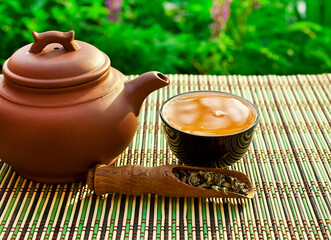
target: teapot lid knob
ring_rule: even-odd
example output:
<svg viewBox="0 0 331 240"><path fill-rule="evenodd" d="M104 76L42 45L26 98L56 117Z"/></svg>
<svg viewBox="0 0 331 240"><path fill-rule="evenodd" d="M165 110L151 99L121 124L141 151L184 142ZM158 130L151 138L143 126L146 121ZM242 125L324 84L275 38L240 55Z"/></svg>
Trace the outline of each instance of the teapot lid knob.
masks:
<svg viewBox="0 0 331 240"><path fill-rule="evenodd" d="M79 49L80 47L74 39L74 35L75 35L73 30L72 30L68 32L50 31L45 32L41 33L38 33L34 31L32 33L34 40L34 42L31 47L29 51L29 52L34 53L38 53L42 51L48 44L53 43L58 43L62 45L67 51L75 51Z"/></svg>

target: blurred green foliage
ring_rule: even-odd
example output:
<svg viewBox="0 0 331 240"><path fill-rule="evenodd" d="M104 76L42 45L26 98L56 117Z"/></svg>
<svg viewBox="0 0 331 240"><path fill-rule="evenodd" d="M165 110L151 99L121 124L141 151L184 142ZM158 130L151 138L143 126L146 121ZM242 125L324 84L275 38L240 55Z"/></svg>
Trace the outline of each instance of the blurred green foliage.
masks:
<svg viewBox="0 0 331 240"><path fill-rule="evenodd" d="M231 4L231 15L225 27L216 35L212 35L210 27L213 22L210 14L210 10L213 4L213 0L123 0L122 11L120 15L121 22L112 22L108 20L108 11L103 0L57 0L53 1L47 0L0 0L0 66L14 52L19 48L33 41L31 31L41 32L49 30L68 31L74 29L77 39L91 43L103 51L110 57L113 66L126 74L137 74L151 70L158 70L165 73L224 74L298 74L331 72L331 28L309 21L297 11L296 5L299 0L233 0Z"/></svg>

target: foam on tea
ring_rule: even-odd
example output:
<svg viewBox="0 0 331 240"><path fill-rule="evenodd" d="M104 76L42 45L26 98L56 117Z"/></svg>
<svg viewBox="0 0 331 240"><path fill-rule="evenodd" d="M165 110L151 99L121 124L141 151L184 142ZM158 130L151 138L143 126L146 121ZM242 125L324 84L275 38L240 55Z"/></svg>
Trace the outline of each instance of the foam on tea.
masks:
<svg viewBox="0 0 331 240"><path fill-rule="evenodd" d="M191 92L193 93L183 94L169 101L163 108L163 115L169 124L177 129L194 134L203 135L226 135L240 132L250 127L255 122L257 114L254 108L247 102L235 96L228 94L216 92Z"/></svg>

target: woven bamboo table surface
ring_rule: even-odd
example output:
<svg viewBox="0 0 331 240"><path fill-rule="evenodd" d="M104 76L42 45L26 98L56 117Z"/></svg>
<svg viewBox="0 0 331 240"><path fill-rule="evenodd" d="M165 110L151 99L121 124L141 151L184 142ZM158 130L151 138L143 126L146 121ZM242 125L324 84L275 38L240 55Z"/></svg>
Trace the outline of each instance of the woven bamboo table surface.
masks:
<svg viewBox="0 0 331 240"><path fill-rule="evenodd" d="M171 82L170 86L152 93L146 100L141 111L139 125L136 135L129 147L120 156L117 165L136 164L147 166L156 166L164 164L179 164L168 148L161 126L158 109L165 100L178 93L194 90L218 90L237 94L253 102L259 109L261 117L254 139L246 155L231 168L245 173L254 184L256 192L255 198L251 199L168 198L155 195L146 195L135 197L116 194L97 196L88 190L83 182L66 185L51 185L35 183L20 177L6 163L0 162L0 239L331 239L331 130L331 110L330 106L331 92L331 74L318 75L274 76L225 76L195 75L169 75Z"/></svg>

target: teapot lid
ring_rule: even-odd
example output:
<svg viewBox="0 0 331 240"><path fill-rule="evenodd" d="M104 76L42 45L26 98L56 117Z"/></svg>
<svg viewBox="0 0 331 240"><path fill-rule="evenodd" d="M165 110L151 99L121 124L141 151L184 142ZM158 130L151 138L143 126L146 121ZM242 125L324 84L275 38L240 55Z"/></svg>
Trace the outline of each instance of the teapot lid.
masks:
<svg viewBox="0 0 331 240"><path fill-rule="evenodd" d="M33 32L34 43L26 45L15 52L5 63L3 67L3 72L5 79L21 86L36 88L60 88L78 85L95 80L99 78L109 71L110 67L110 61L107 55L93 46L85 42L74 40L74 31L67 32L49 31L48 32L40 33Z"/></svg>

